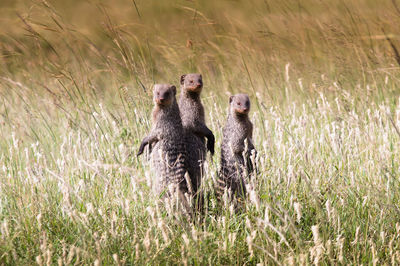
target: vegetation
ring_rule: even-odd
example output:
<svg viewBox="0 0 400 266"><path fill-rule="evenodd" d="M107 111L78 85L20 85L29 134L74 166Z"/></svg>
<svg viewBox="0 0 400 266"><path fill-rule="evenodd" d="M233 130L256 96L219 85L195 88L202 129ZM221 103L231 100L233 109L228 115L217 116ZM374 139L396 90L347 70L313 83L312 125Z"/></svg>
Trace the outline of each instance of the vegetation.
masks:
<svg viewBox="0 0 400 266"><path fill-rule="evenodd" d="M0 7L0 264L79 264L284 264L400 264L400 144L399 44L400 3L395 0L320 1L314 0L185 1L105 0L71 1L42 0L22 1L2 0ZM208 125L216 135L216 156L207 162L204 188L209 195L207 213L192 223L162 207L150 190L152 172L146 157L135 157L140 141L151 126L151 88L154 83L178 83L180 74L202 72L205 85L203 95ZM227 114L228 94L248 92L252 101L251 118L254 124L254 141L259 153L260 169L244 211L235 213L229 203L217 204L212 188L218 171L221 131Z"/></svg>

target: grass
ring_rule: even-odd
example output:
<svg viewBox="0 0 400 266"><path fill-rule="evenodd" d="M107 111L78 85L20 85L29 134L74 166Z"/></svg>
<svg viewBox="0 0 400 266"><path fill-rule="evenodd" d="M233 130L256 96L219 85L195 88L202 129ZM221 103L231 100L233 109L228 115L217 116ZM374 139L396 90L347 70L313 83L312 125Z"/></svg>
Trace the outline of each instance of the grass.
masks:
<svg viewBox="0 0 400 266"><path fill-rule="evenodd" d="M399 180L400 132L399 63L397 58L399 10L396 1L319 2L314 0L294 1L125 1L4 1L0 5L0 234L0 264L119 264L400 264ZM180 74L200 71L205 79L203 98L208 124L216 136L216 156L208 161L203 189L211 195L207 212L198 222L192 223L161 208L150 191L152 172L147 159L134 156L140 141L151 127L151 86L157 82L178 83ZM213 195L213 186L218 172L221 130L227 115L228 95L242 91L250 94L252 102L251 119L254 125L254 141L259 154L260 168L244 212L234 213L228 203L218 204Z"/></svg>

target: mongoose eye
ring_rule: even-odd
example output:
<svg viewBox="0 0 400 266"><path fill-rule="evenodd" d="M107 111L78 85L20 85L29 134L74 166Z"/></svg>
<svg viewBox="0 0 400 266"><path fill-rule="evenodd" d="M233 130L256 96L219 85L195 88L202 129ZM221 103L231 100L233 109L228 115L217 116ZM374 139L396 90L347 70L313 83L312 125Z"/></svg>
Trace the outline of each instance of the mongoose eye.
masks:
<svg viewBox="0 0 400 266"><path fill-rule="evenodd" d="M190 80L190 83L193 84L193 80Z"/></svg>
<svg viewBox="0 0 400 266"><path fill-rule="evenodd" d="M241 106L241 103L240 102L236 103L240 106Z"/></svg>

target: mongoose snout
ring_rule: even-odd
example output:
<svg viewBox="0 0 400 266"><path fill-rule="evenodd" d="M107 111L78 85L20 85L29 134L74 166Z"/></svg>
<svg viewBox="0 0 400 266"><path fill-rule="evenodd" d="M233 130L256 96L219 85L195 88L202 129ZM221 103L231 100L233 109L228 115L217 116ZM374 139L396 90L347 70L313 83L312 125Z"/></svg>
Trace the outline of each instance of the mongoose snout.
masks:
<svg viewBox="0 0 400 266"><path fill-rule="evenodd" d="M236 94L238 95L231 96L230 99L231 112L241 115L241 114L246 115L249 113L250 109L250 103L249 96L246 94Z"/></svg>
<svg viewBox="0 0 400 266"><path fill-rule="evenodd" d="M191 74L182 75L180 81L181 85L188 91L197 92L195 93L200 93L202 89L203 85L202 79L202 75L201 74L193 73Z"/></svg>
<svg viewBox="0 0 400 266"><path fill-rule="evenodd" d="M206 125L204 108L201 99L201 94L203 86L202 75L195 73L191 73L180 76L181 92L179 102L179 106L181 114L182 122L185 133L185 142L188 152L188 158L189 172L193 186L193 190L196 192L199 190L204 172L204 165L208 149L213 156L214 152L215 138L211 130Z"/></svg>
<svg viewBox="0 0 400 266"><path fill-rule="evenodd" d="M142 141L139 148L138 156L143 153L145 146L148 145L154 149L151 153L151 160L155 175L154 191L159 195L172 196L177 193L183 204L185 209L190 213L189 206L185 194L192 195L190 180L190 176L187 177L187 166L188 162L185 141L185 135L181 120L179 107L176 100L176 87L168 84L155 84L153 92L154 105L153 112L153 126L150 132Z"/></svg>
<svg viewBox="0 0 400 266"><path fill-rule="evenodd" d="M158 123L163 122L162 120L164 116L168 117L170 116L165 114L173 114L179 116L179 109L177 105L175 97L176 95L176 88L174 85L164 84L155 84L153 90L153 99L155 104L155 108L153 110L153 121L156 126ZM140 156L144 151L145 146L150 145L150 148L153 143L158 142L161 137L160 134L164 133L158 131L162 131L161 127L154 131L148 136L143 140L140 146L138 151L137 156ZM181 122L180 116L179 120L180 124ZM165 124L164 122L160 124Z"/></svg>
<svg viewBox="0 0 400 266"><path fill-rule="evenodd" d="M252 136L253 126L248 116L250 108L250 102L248 94L237 94L229 98L230 107L228 117L223 132L223 137L221 149L221 166L216 189L217 196L221 199L225 189L231 190L232 194L242 198L246 196L246 189L245 185L250 177L250 173L254 171L255 162L253 160L256 154L256 150L253 144Z"/></svg>
<svg viewBox="0 0 400 266"><path fill-rule="evenodd" d="M154 102L158 105L164 106L168 106L171 105L173 98L176 94L176 87L172 85L164 84L156 84L154 87L153 96L154 94Z"/></svg>
<svg viewBox="0 0 400 266"><path fill-rule="evenodd" d="M205 121L204 108L201 102L200 96L203 86L202 75L197 73L189 73L181 76L180 80L181 86L181 96L179 101L179 105L181 112L183 126L185 130L189 131L200 138L203 143L204 137L207 138L207 148L213 156L214 152L215 137L209 128L205 125ZM203 147L203 144L199 145ZM204 155L201 156L204 158Z"/></svg>

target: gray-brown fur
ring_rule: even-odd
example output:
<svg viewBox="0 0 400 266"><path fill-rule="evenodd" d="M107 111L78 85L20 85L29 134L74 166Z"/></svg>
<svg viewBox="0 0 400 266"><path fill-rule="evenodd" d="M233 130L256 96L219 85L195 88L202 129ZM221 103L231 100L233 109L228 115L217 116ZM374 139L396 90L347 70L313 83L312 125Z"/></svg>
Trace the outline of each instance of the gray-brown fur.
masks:
<svg viewBox="0 0 400 266"><path fill-rule="evenodd" d="M230 97L230 105L229 114L223 132L223 136L221 150L221 165L216 192L219 199L223 194L226 187L232 192L232 194L241 197L245 197L246 193L245 183L247 183L248 174L254 170L253 163L251 158L256 152L253 144L252 137L253 126L248 116L250 108L250 101L248 95L244 94L238 94Z"/></svg>
<svg viewBox="0 0 400 266"><path fill-rule="evenodd" d="M156 84L154 87L153 98L155 105L153 111L153 127L149 135L144 138L140 146L138 156L143 153L145 146L148 145L153 147L151 157L153 168L156 173L157 179L155 189L157 193L168 192L168 187L178 188L181 193L188 193L188 185L185 179L185 174L187 170L187 156L185 142L183 137L184 133L178 105L176 101L176 87L165 84Z"/></svg>
<svg viewBox="0 0 400 266"><path fill-rule="evenodd" d="M201 184L201 177L204 171L203 164L206 157L206 147L205 138L207 138L207 149L214 155L214 147L215 139L213 134L210 129L206 126L205 121L204 107L203 107L200 96L203 85L201 74L192 74L181 75L181 93L179 101L179 106L181 114L182 122L185 133L185 140L188 153L188 168L192 183L194 192L197 191Z"/></svg>

